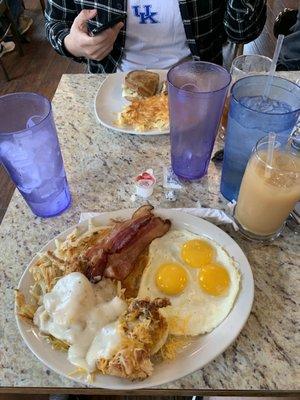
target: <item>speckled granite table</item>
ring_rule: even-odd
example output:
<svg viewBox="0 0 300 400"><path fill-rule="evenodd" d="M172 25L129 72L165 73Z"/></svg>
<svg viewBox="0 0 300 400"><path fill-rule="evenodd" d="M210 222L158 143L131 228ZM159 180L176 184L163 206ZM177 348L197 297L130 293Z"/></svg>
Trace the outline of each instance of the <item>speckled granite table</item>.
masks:
<svg viewBox="0 0 300 400"><path fill-rule="evenodd" d="M55 117L73 199L72 207L60 217L43 220L32 215L19 194L15 192L0 229L0 391L14 390L21 393L34 391L48 392L56 386L71 392L88 391L69 380L61 377L43 366L28 349L19 335L15 321L13 292L26 265L43 244L68 227L77 222L82 211L106 211L138 206L139 202L133 204L130 198L132 191L132 178L146 168L153 167L158 177L158 186L151 200L156 207L191 207L204 206L224 208L224 204L219 196L220 169L211 162L208 175L199 182L187 183L175 203L166 202L162 188L162 167L169 162L169 136L153 137L131 136L114 132L99 126L95 119L93 108L94 95L104 77L87 75L64 75L60 83L53 101ZM255 280L255 299L251 315L241 334L231 347L206 367L184 378L163 386L161 389L186 389L185 393L227 393L248 391L252 394L264 391L296 391L299 387L299 330L299 239L288 230L284 231L282 237L271 244L253 244L244 240L231 230L226 228L245 252L252 267ZM300 79L300 73L290 73L289 79ZM152 389L158 394L158 389Z"/></svg>

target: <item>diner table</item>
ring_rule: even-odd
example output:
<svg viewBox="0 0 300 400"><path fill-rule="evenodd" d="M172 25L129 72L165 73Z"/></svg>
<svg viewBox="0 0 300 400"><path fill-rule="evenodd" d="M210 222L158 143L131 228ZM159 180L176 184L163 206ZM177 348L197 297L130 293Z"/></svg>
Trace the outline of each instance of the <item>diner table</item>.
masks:
<svg viewBox="0 0 300 400"><path fill-rule="evenodd" d="M43 245L60 233L78 222L82 212L96 211L100 212L129 208L136 208L145 202L141 199L133 199L134 187L134 177L148 168L153 169L157 179L157 185L149 201L156 207L166 208L191 207L209 207L228 211L226 203L219 193L221 164L210 162L208 174L199 181L185 181L174 202L166 199L163 183L163 167L170 165L170 146L169 135L154 136L132 135L117 132L101 126L96 120L94 112L94 98L105 76L79 74L75 75L63 75L53 100L53 109L65 166L72 195L72 203L69 209L58 217L46 219L35 217L16 189L0 228L0 392L29 393L53 393L118 394L119 392L84 386L63 377L47 368L32 354L23 341L18 331L14 313L14 291L26 266ZM236 340L225 352L203 368L183 378L156 388L135 391L134 394L197 395L299 395L299 278L300 272L299 237L286 227L279 238L270 243L254 243L242 238L230 225L220 225L221 229L225 230L239 245L245 253L252 268L255 284L255 296L252 311L246 324ZM283 72L278 74L291 80L300 79L300 72ZM218 138L214 151L220 149L223 143Z"/></svg>

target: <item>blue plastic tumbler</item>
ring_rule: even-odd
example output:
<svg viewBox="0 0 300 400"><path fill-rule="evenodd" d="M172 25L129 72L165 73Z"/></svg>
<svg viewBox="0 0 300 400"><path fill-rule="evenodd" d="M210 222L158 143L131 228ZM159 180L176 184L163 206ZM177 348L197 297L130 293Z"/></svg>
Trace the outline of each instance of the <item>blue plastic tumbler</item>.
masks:
<svg viewBox="0 0 300 400"><path fill-rule="evenodd" d="M232 87L229 114L225 144L221 183L221 192L225 198L231 201L237 199L242 178L253 148L259 139L272 132L282 135L288 135L292 132L295 125L300 114L300 88L297 84L282 78L274 77L271 85L270 96L266 99L263 98L264 91L268 77L267 75L255 75L239 79Z"/></svg>
<svg viewBox="0 0 300 400"><path fill-rule="evenodd" d="M71 199L54 121L52 113L51 104L48 99L38 94L32 93L15 93L0 97L0 160L34 214L41 217L50 217L60 214L70 205Z"/></svg>

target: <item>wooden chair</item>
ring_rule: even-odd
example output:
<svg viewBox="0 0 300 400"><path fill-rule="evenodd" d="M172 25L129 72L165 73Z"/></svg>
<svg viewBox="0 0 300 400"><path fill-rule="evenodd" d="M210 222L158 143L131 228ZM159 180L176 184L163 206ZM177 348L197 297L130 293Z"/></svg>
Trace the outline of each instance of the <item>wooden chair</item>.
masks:
<svg viewBox="0 0 300 400"><path fill-rule="evenodd" d="M40 0L40 4L43 12L45 11L46 5L46 0Z"/></svg>
<svg viewBox="0 0 300 400"><path fill-rule="evenodd" d="M21 42L22 42L22 38L18 30L16 23L13 18L8 7L7 6L4 0L0 0L0 18L2 17L6 19L7 20L9 24L8 28L5 34L1 37L0 35L0 42L4 40L8 33L9 28L13 37L13 41L15 42L19 55L22 56L24 55ZM10 79L9 75L6 69L1 57L0 58L0 65L2 70L3 70L6 80L9 81Z"/></svg>
<svg viewBox="0 0 300 400"><path fill-rule="evenodd" d="M46 6L46 0L40 0L40 5L43 13L44 13ZM24 9L26 9L24 0L22 0L22 2Z"/></svg>
<svg viewBox="0 0 300 400"><path fill-rule="evenodd" d="M224 66L228 69L229 72L232 63L235 58L243 54L244 46L243 44L235 44L231 42L229 42L223 48L223 62Z"/></svg>
<svg viewBox="0 0 300 400"><path fill-rule="evenodd" d="M234 59L239 56L243 54L244 48L244 44L237 44L235 47L234 51L233 58Z"/></svg>

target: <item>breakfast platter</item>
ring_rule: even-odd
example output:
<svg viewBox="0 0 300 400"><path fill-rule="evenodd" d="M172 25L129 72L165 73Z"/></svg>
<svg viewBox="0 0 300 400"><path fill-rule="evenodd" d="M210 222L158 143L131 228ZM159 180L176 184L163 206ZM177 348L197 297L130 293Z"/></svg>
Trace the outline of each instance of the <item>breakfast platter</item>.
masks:
<svg viewBox="0 0 300 400"><path fill-rule="evenodd" d="M203 367L225 351L237 337L247 320L253 303L254 287L251 268L244 253L232 238L216 226L200 218L177 211L144 206L137 210L123 210L102 213L63 232L44 246L27 267L18 285L16 312L17 325L26 344L42 363L58 373L79 383L110 389L138 389L160 385L180 378ZM119 320L133 323L132 313L137 305L139 309L145 308L145 314L139 314L139 323L145 315L152 315L151 323L144 332L149 333L152 323L161 334L154 339L150 331L155 350L139 337L139 345L150 357L145 360L144 369L133 369L131 375L124 376L112 368L112 363L99 365L99 360L107 357L107 351L117 339L112 334L114 328L111 321L101 329L100 339L107 345L99 349L99 337L95 336L89 349L87 357L82 362L82 347L76 350L76 344L62 348L60 344L68 342L74 326L70 323L80 315L87 314L82 308L88 299L93 299L94 289L98 304L86 304L88 312L95 306L103 319L108 306L111 314L115 313ZM124 263L121 270L116 269L113 261L116 253L120 256L124 250L127 259L143 241L144 254L139 246L138 264L142 265L142 256L147 259L139 276ZM165 349L170 338L180 337L184 339L174 357L157 357L158 349ZM64 255L76 252L77 247L84 249L88 262L88 269L82 269L82 263L76 264L74 259L68 264ZM98 374L91 368L89 374L77 365L88 362L90 352L97 354ZM29 305L32 296L38 298L39 309L34 309L34 317L27 318L32 311ZM132 330L131 324L123 331L120 322L117 331L119 335ZM130 234L137 243L125 242ZM196 264L200 253L202 267ZM116 290L115 297L110 297L110 290ZM132 291L132 282L136 288L138 295ZM47 271L46 276L41 279L42 271ZM74 294L69 298L68 287ZM69 322L61 322L69 315ZM151 237L146 244L144 237ZM144 233L136 238L137 232ZM103 251L109 257L103 258ZM190 319L184 321L186 314ZM128 279L134 273L134 279Z"/></svg>
<svg viewBox="0 0 300 400"><path fill-rule="evenodd" d="M168 112L167 95L161 95L160 92L167 77L167 70L150 70L146 72L157 74L158 83L157 88L154 92L154 95L141 100L145 110L147 124L143 127L135 127L133 123L132 127L119 122L121 112L131 105L127 95L125 99L124 90L125 78L129 75L125 72L109 74L105 80L101 85L95 97L94 104L94 110L97 121L106 127L117 131L129 134L149 136L167 134L169 133L169 127L164 127L168 122ZM163 111L164 111L163 119L167 119L167 122L162 125L157 123L157 127L147 128L149 122L153 124L153 114L157 115L158 111ZM134 107L140 108L141 104L132 102ZM144 80L148 80L146 76Z"/></svg>

